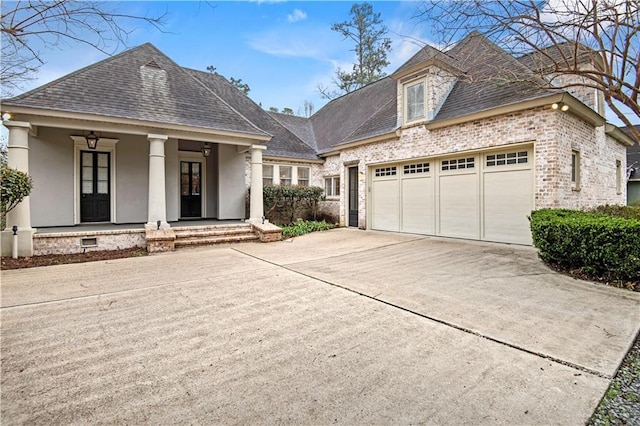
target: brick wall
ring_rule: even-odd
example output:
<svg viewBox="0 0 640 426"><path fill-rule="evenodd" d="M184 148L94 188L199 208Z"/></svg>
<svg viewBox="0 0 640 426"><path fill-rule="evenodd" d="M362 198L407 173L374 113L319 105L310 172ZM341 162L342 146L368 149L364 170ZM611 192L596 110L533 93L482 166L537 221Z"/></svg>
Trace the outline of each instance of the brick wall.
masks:
<svg viewBox="0 0 640 426"><path fill-rule="evenodd" d="M341 176L341 194L339 212L343 226L345 215L346 164L357 160L360 174L359 185L359 227L366 228L366 208L368 188L366 177L367 167L372 164L441 156L445 154L524 143L534 144L535 198L535 208L554 207L577 208L589 207L604 203L624 203L625 194L617 194L615 186L615 159L620 159L624 168L624 147L604 135L604 127L596 128L567 113L554 111L547 107L541 107L536 109L506 114L430 131L421 125L403 129L400 137L392 140L365 145L345 150L338 156L329 157L324 168L325 175L337 174ZM579 192L571 191L571 147L580 149L582 153L583 188Z"/></svg>
<svg viewBox="0 0 640 426"><path fill-rule="evenodd" d="M145 230L114 230L112 231L101 231L89 232L82 235L76 232L65 233L39 234L35 234L33 238L34 250L34 255L61 254L69 254L103 250L117 250L136 247L142 248L146 247ZM96 246L82 247L82 238L96 238Z"/></svg>

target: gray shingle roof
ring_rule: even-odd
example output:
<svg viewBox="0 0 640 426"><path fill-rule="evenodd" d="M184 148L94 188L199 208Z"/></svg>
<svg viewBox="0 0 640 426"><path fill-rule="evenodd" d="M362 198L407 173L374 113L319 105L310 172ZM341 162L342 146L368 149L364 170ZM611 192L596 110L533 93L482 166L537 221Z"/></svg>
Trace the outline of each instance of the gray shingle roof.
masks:
<svg viewBox="0 0 640 426"><path fill-rule="evenodd" d="M531 79L531 71L502 49L475 30L448 52L468 69L465 78L459 79L443 104L433 121L437 121L454 118L526 100L533 99L549 95L556 92L539 89L537 85L531 83L514 77L527 75Z"/></svg>
<svg viewBox="0 0 640 426"><path fill-rule="evenodd" d="M209 89L216 94L235 110L241 112L245 118L263 131L273 136L271 140L266 144L267 149L264 155L280 157L307 159L313 160L318 159L314 149L305 143L295 134L259 106L219 74L199 71L185 68L185 71L197 80L201 82Z"/></svg>
<svg viewBox="0 0 640 426"><path fill-rule="evenodd" d="M459 62L458 60L447 53L434 48L431 46L427 45L421 49L412 57L397 69L393 74L395 75L400 74L407 70L411 69L413 67L433 59L438 60L450 66L451 67L461 71L466 71L464 64Z"/></svg>
<svg viewBox="0 0 640 426"><path fill-rule="evenodd" d="M311 120L316 138L318 152L324 152L341 143L376 114L392 100L395 99L397 82L388 76L353 92L331 101L312 116Z"/></svg>
<svg viewBox="0 0 640 426"><path fill-rule="evenodd" d="M536 73L543 74L554 71L556 65L566 68L571 68L580 64L590 62L594 59L593 54L595 52L588 47L580 43L570 42L565 42L521 56L518 61Z"/></svg>
<svg viewBox="0 0 640 426"><path fill-rule="evenodd" d="M278 113L269 111L268 114L272 116L276 120L286 127L304 142L316 151L317 148L315 136L312 124L310 119L306 117L297 116L289 114Z"/></svg>
<svg viewBox="0 0 640 426"><path fill-rule="evenodd" d="M5 106L16 106L117 117L166 124L182 125L211 130L229 131L255 135L267 135L226 103L219 97L152 45L148 43L119 54L77 71L43 86L3 102Z"/></svg>

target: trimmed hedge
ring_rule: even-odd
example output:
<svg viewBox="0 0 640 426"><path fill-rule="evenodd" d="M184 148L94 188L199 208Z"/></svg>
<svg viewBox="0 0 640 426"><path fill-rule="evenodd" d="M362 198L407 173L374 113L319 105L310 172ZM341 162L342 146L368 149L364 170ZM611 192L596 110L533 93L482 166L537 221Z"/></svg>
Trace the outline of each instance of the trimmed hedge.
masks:
<svg viewBox="0 0 640 426"><path fill-rule="evenodd" d="M539 249L539 255L545 261L559 264L571 268L580 268L584 273L593 277L602 277L619 280L640 280L640 220L613 216L599 213L559 209L545 209L532 212L531 219L531 227L534 246Z"/></svg>
<svg viewBox="0 0 640 426"><path fill-rule="evenodd" d="M292 224L299 218L316 220L318 211L318 203L324 199L324 189L320 187L308 186L291 186L267 185L263 187L263 198L265 215L270 222L282 225Z"/></svg>

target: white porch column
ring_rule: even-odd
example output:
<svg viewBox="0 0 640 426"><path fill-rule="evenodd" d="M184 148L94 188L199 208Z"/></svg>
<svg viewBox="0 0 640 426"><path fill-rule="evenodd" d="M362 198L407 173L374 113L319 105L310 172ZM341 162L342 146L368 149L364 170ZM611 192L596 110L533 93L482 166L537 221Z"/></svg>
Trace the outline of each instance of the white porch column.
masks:
<svg viewBox="0 0 640 426"><path fill-rule="evenodd" d="M33 255L33 240L32 238L34 231L31 226L30 205L29 197L28 196L7 214L6 229L2 234L2 255L11 255L11 250L13 238L11 229L15 224L18 228L18 256L24 256L29 257ZM4 121L3 124L9 131L8 140L8 166L28 174L29 170L29 132L32 128L30 123L26 122L10 121Z"/></svg>
<svg viewBox="0 0 640 426"><path fill-rule="evenodd" d="M164 229L170 227L166 220L165 170L165 156L164 145L169 136L156 134L148 134L149 145L150 149L149 154L149 178L148 201L148 221L145 226L146 229L158 229L157 221L160 221L160 229Z"/></svg>
<svg viewBox="0 0 640 426"><path fill-rule="evenodd" d="M266 146L260 145L251 145L251 179L250 202L250 222L261 222L264 214L263 199L263 172L262 151L266 150Z"/></svg>

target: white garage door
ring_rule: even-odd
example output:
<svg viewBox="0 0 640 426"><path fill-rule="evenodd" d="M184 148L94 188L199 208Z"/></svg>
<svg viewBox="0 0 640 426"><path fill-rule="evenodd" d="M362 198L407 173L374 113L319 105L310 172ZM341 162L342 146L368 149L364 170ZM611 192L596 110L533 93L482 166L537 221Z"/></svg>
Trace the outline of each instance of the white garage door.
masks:
<svg viewBox="0 0 640 426"><path fill-rule="evenodd" d="M378 167L372 169L372 229L523 244L531 244L528 217L533 207L533 175L530 147L502 151Z"/></svg>

